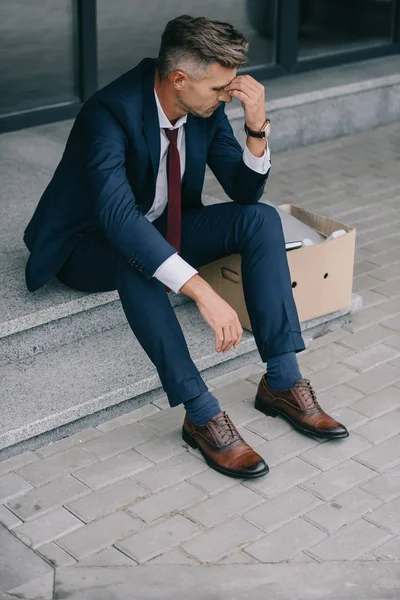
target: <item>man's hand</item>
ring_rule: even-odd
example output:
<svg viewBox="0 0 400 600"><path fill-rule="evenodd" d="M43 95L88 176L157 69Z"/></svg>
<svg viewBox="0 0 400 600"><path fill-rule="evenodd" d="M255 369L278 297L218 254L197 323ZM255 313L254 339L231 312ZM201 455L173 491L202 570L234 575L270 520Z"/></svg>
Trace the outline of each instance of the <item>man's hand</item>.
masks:
<svg viewBox="0 0 400 600"><path fill-rule="evenodd" d="M265 96L265 87L249 75L242 75L234 78L225 89L233 97L240 99L244 111L245 121L250 130L260 130L266 119Z"/></svg>
<svg viewBox="0 0 400 600"><path fill-rule="evenodd" d="M179 291L191 297L196 303L200 313L205 321L214 330L216 341L216 352L227 352L232 346L236 349L239 345L242 337L243 330L240 324L237 314L229 304L218 295L206 281L196 274L185 283Z"/></svg>

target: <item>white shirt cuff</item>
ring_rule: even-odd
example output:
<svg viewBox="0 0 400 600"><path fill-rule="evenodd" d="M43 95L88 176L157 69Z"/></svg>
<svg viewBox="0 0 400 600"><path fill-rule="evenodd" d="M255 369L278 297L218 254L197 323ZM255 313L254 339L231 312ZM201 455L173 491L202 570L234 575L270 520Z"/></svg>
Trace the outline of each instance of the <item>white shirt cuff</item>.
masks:
<svg viewBox="0 0 400 600"><path fill-rule="evenodd" d="M270 156L270 150L268 145L264 153L264 155L260 157L256 157L251 153L246 143L243 154L243 160L246 165L251 169L261 174L266 174L271 167Z"/></svg>
<svg viewBox="0 0 400 600"><path fill-rule="evenodd" d="M193 276L199 272L179 256L177 252L166 259L157 269L154 273L153 276L176 293L179 293L179 289Z"/></svg>

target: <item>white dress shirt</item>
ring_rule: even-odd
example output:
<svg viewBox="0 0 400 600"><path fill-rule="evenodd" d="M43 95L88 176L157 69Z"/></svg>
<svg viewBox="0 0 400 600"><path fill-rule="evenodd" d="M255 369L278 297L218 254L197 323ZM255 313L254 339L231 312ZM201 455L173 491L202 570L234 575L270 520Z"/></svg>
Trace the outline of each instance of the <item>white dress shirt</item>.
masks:
<svg viewBox="0 0 400 600"><path fill-rule="evenodd" d="M179 129L177 139L177 145L180 157L181 175L181 180L184 174L186 158L185 143L185 130L183 126L186 122L187 115L179 118L173 126L163 111L155 90L154 91L158 112L161 140L159 170L157 176L154 202L145 217L151 222L158 218L166 208L168 200L167 157L169 142L163 128L174 129ZM199 272L176 253L165 260L156 270L153 276L176 293L179 293L180 288L194 275ZM262 157L256 157L251 153L246 144L243 154L243 161L251 169L262 174L266 174L271 166L269 147Z"/></svg>

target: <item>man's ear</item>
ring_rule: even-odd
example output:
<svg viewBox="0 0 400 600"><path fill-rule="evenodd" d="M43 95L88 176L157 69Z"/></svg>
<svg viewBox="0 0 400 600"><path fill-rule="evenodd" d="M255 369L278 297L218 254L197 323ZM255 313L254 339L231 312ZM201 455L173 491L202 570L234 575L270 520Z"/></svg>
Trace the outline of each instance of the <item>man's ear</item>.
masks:
<svg viewBox="0 0 400 600"><path fill-rule="evenodd" d="M186 81L189 79L187 74L181 70L177 70L169 74L170 81L173 86L176 90L182 90L183 86L184 86Z"/></svg>

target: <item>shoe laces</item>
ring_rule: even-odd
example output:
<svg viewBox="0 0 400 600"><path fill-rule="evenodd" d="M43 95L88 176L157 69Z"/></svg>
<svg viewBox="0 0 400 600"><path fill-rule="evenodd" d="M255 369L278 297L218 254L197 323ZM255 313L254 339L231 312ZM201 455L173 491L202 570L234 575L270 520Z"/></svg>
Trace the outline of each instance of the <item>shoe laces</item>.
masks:
<svg viewBox="0 0 400 600"><path fill-rule="evenodd" d="M298 380L295 384L295 388L299 393L307 408L321 408L317 400L315 391L314 390L309 379L305 379Z"/></svg>
<svg viewBox="0 0 400 600"><path fill-rule="evenodd" d="M242 439L236 428L229 417L224 410L222 413L216 416L213 420L216 424L218 428L218 432L221 437L222 442L225 443L229 441L232 443Z"/></svg>

